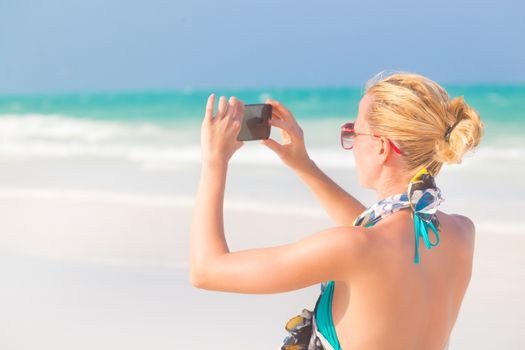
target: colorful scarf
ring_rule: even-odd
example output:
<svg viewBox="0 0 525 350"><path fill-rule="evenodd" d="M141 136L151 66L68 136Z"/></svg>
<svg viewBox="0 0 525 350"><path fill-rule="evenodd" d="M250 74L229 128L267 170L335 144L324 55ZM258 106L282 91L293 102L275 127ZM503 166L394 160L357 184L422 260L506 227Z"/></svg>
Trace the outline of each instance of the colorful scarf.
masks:
<svg viewBox="0 0 525 350"><path fill-rule="evenodd" d="M444 199L441 195L440 189L435 185L435 181L433 176L427 168L423 168L410 180L407 193L395 194L376 203L367 209L355 219L353 226L360 226L369 227L374 225L383 218L401 209L408 208L412 209L412 218L414 219L415 241L415 254L414 263L418 265L419 261L418 245L420 237L423 237L425 244L428 249L439 244L439 237L438 232L441 228L440 224L435 214L439 205ZM428 234L429 226L432 230L436 238L436 243L431 243Z"/></svg>

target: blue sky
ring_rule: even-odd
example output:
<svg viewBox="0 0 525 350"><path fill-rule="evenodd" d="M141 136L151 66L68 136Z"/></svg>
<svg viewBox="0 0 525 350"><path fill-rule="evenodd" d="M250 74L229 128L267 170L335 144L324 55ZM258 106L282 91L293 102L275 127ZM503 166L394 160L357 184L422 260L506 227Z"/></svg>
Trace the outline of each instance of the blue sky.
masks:
<svg viewBox="0 0 525 350"><path fill-rule="evenodd" d="M423 74L441 83L525 83L525 77L525 1L501 0L496 2L449 0L429 2L421 0L385 1L250 1L234 0L212 1L193 0L189 1L152 0L146 1L101 0L2 0L0 4L0 93L185 89L218 88L324 86L360 86L371 76L383 69L407 70Z"/></svg>

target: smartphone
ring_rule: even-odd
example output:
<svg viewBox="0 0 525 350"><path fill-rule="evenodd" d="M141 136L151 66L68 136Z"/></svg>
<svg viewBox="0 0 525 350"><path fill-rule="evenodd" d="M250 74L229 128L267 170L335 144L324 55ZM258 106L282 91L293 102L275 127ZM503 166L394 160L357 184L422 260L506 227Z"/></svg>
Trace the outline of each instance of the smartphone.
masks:
<svg viewBox="0 0 525 350"><path fill-rule="evenodd" d="M246 104L244 107L244 116L242 125L237 137L237 141L245 141L269 139L271 126L269 124L272 114L272 105L268 104Z"/></svg>

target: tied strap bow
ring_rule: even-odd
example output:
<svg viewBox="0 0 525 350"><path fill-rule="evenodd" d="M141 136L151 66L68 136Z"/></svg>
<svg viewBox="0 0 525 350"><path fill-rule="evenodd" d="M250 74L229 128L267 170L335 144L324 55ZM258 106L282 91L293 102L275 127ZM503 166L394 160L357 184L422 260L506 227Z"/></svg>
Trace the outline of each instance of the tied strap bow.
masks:
<svg viewBox="0 0 525 350"><path fill-rule="evenodd" d="M429 249L439 244L439 232L441 227L436 215L437 208L444 199L439 188L435 184L434 178L431 173L427 168L423 168L410 180L407 192L393 195L376 203L361 213L354 221L353 226L359 226L370 227L374 225L383 218L401 209L408 208L412 209L411 215L414 221L415 243L415 254L414 263L419 264L419 239L422 237L427 248ZM433 232L436 238L436 242L432 244L429 238L429 229Z"/></svg>
<svg viewBox="0 0 525 350"><path fill-rule="evenodd" d="M418 250L420 237L422 237L427 248L429 249L438 245L440 240L439 235L441 227L436 214L437 208L444 199L441 194L441 190L436 186L434 178L431 173L427 168L422 168L411 180L408 189L408 195L410 206L413 211L412 216L414 221L415 243L415 254L414 263L419 265L419 252ZM431 243L428 235L429 227L436 237L435 243Z"/></svg>

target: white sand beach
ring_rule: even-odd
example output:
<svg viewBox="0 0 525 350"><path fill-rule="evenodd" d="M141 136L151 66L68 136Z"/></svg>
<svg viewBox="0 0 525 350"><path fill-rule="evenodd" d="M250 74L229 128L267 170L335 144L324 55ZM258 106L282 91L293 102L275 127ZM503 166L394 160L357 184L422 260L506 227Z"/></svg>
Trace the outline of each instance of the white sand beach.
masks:
<svg viewBox="0 0 525 350"><path fill-rule="evenodd" d="M192 204L199 173L198 165L162 171L148 171L132 162L115 159L86 159L5 159L0 162L0 276L0 348L5 349L207 349L276 349L286 334L284 327L287 320L305 308L312 308L320 289L318 285L288 293L264 295L247 295L199 290L190 285L187 263ZM525 347L525 335L520 331L525 322L525 254L525 233L521 226L508 229L519 216L498 212L491 216L487 205L474 197L473 182L463 182L460 166L437 177L445 198L442 211L470 215L478 226L473 277L450 341L450 349L521 349ZM225 227L230 251L282 244L299 239L333 224L296 175L283 166L259 167L233 162L229 169L225 206ZM337 182L367 204L374 202L374 193L357 188L354 169L322 169ZM461 187L469 196L460 196Z"/></svg>

